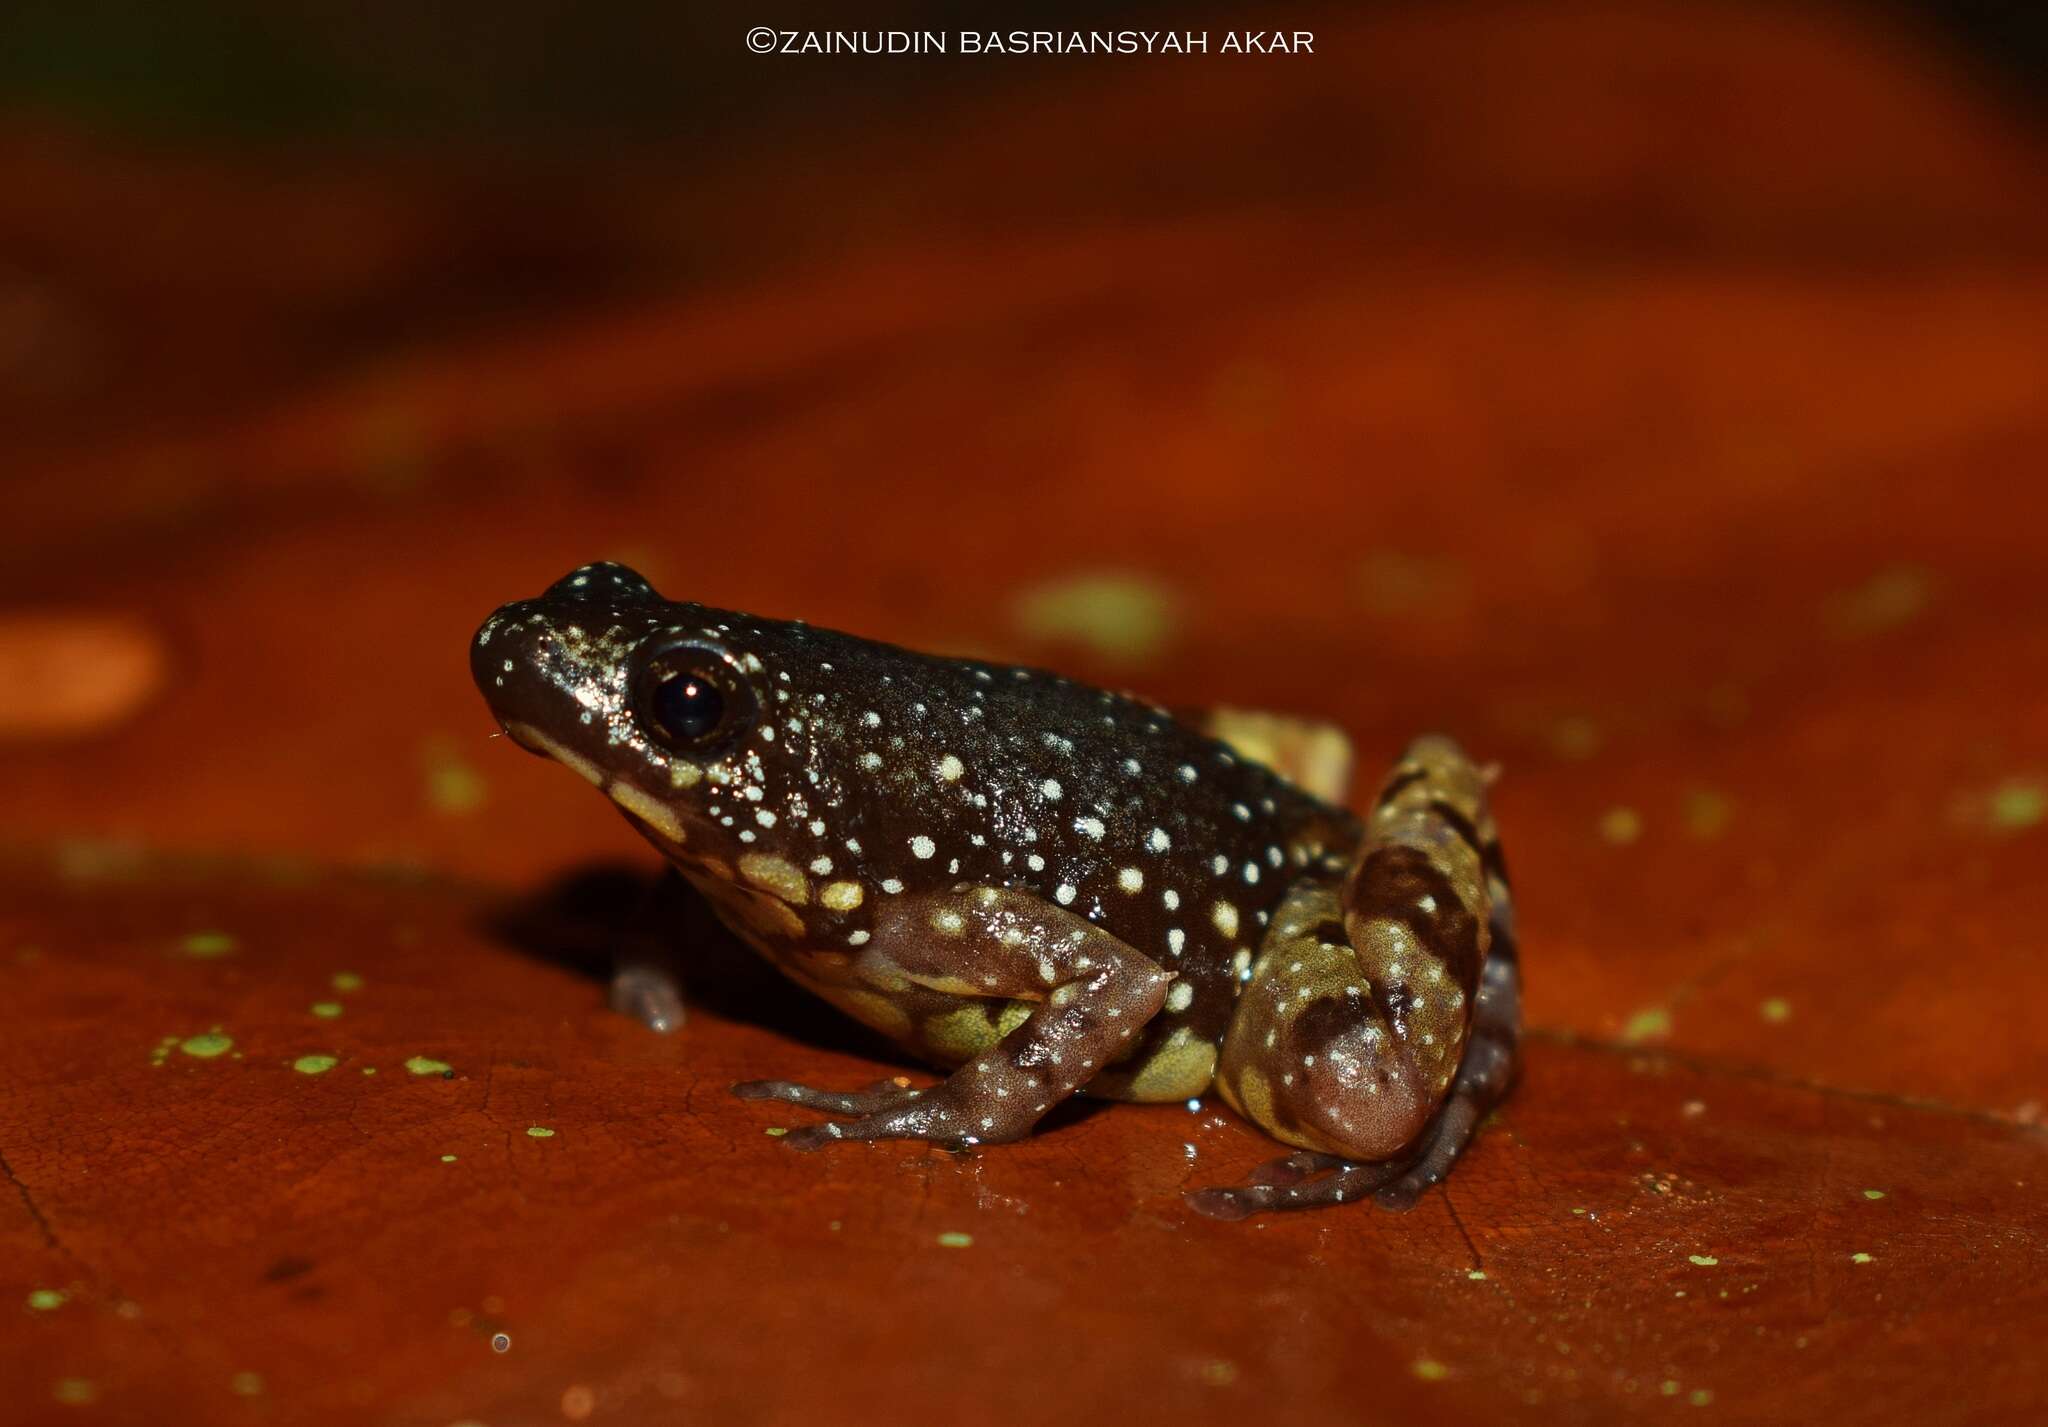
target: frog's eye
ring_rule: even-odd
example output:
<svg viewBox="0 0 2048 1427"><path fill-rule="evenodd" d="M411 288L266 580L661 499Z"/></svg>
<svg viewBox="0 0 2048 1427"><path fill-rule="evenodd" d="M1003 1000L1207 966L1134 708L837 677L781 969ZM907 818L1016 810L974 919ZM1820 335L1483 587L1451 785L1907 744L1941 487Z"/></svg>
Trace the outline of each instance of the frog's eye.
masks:
<svg viewBox="0 0 2048 1427"><path fill-rule="evenodd" d="M726 700L709 677L695 673L678 673L663 679L654 690L653 699L655 722L676 743L698 743L718 732L726 717Z"/></svg>
<svg viewBox="0 0 2048 1427"><path fill-rule="evenodd" d="M741 730L755 708L750 686L724 650L692 644L662 648L644 659L635 678L635 700L642 726L658 743L680 751L699 752Z"/></svg>

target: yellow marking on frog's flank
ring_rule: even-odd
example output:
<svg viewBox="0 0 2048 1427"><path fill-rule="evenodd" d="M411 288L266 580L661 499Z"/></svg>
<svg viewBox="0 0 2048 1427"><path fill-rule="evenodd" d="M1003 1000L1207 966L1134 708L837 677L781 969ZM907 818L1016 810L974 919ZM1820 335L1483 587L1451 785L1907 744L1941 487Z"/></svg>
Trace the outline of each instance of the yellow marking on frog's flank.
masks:
<svg viewBox="0 0 2048 1427"><path fill-rule="evenodd" d="M557 743L532 725L514 722L506 724L506 731L515 741L560 763L580 775L593 785L602 787L604 780L602 772L589 760Z"/></svg>
<svg viewBox="0 0 2048 1427"><path fill-rule="evenodd" d="M1200 1094L1211 1085L1217 1060L1216 1046L1198 1038L1186 1027L1182 1025L1134 1072L1129 1083L1127 1099L1139 1102L1159 1102L1183 1100Z"/></svg>
<svg viewBox="0 0 2048 1427"><path fill-rule="evenodd" d="M928 1017L922 1027L924 1041L935 1055L952 1062L965 1062L993 1046L1028 1017L1033 1007L1028 1002L1010 1001L1004 1005L991 1023L988 1003L966 1005L940 1015Z"/></svg>
<svg viewBox="0 0 2048 1427"><path fill-rule="evenodd" d="M688 788L697 784L703 776L703 771L699 764L678 760L670 765L670 775L672 786L679 789Z"/></svg>
<svg viewBox="0 0 2048 1427"><path fill-rule="evenodd" d="M863 903L864 893L861 884L850 881L836 881L826 885L820 892L819 900L826 908L836 911L849 911L857 908Z"/></svg>
<svg viewBox="0 0 2048 1427"><path fill-rule="evenodd" d="M680 844L686 840L684 829L673 810L623 780L615 780L607 791L615 803L673 842Z"/></svg>
<svg viewBox="0 0 2048 1427"><path fill-rule="evenodd" d="M747 853L738 859L739 871L746 880L769 891L786 902L796 905L805 905L809 899L809 884L804 874L785 858L771 854Z"/></svg>
<svg viewBox="0 0 2048 1427"><path fill-rule="evenodd" d="M1218 931L1226 937L1235 937L1239 927L1239 918L1237 909L1231 902L1219 901L1214 906L1212 912L1212 920Z"/></svg>
<svg viewBox="0 0 2048 1427"><path fill-rule="evenodd" d="M841 986L819 985L819 993L827 1000L855 1019L888 1037L898 1040L906 1040L911 1036L912 1024L907 1012L895 1002L880 994Z"/></svg>

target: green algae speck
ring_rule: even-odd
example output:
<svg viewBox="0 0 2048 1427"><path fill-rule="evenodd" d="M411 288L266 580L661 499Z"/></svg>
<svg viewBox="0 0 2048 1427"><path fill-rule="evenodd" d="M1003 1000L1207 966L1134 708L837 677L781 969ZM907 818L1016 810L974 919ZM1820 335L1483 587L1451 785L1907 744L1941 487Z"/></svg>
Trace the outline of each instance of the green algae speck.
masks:
<svg viewBox="0 0 2048 1427"><path fill-rule="evenodd" d="M526 1134L531 1137L543 1139L555 1137L556 1131L548 1127L536 1125L527 1127Z"/></svg>
<svg viewBox="0 0 2048 1427"><path fill-rule="evenodd" d="M299 1073L307 1075L319 1075L331 1070L339 1063L337 1057L321 1054L313 1054L299 1057L293 1064L293 1069Z"/></svg>
<svg viewBox="0 0 2048 1427"><path fill-rule="evenodd" d="M211 959L231 954L238 949L239 942L235 936L221 931L203 931L186 935L180 943L181 949L186 956L201 959Z"/></svg>
<svg viewBox="0 0 2048 1427"><path fill-rule="evenodd" d="M311 1014L318 1018L327 1019L338 1018L343 1012L343 1007L339 1002L324 1001L313 1004L309 1009Z"/></svg>
<svg viewBox="0 0 2048 1427"><path fill-rule="evenodd" d="M1442 1381L1450 1375L1447 1365L1433 1359L1423 1358L1416 1361L1410 1366L1414 1376L1424 1381Z"/></svg>
<svg viewBox="0 0 2048 1427"><path fill-rule="evenodd" d="M232 1037L213 1031L184 1039L179 1048L187 1055L203 1059L211 1059L223 1055L232 1049L234 1044Z"/></svg>
<svg viewBox="0 0 2048 1427"><path fill-rule="evenodd" d="M957 1231L949 1231L938 1234L937 1243L941 1246L953 1248L963 1248L972 1246L974 1241L972 1235Z"/></svg>
<svg viewBox="0 0 2048 1427"><path fill-rule="evenodd" d="M356 973L344 971L335 973L331 979L331 983L336 992L347 993L359 990L364 986L364 979Z"/></svg>
<svg viewBox="0 0 2048 1427"><path fill-rule="evenodd" d="M54 1311L68 1301L69 1294L65 1290L51 1289L36 1289L27 1294L27 1305L32 1310L40 1312Z"/></svg>
<svg viewBox="0 0 2048 1427"><path fill-rule="evenodd" d="M419 1076L439 1075L445 1077L452 1076L452 1068L448 1063L422 1056L413 1056L403 1063L410 1073Z"/></svg>

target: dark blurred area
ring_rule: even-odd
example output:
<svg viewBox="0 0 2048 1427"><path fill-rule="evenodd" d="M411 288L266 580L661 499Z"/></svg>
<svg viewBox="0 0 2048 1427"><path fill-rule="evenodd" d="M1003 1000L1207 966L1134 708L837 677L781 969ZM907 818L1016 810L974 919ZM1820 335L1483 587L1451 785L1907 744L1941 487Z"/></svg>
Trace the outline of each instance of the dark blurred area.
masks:
<svg viewBox="0 0 2048 1427"><path fill-rule="evenodd" d="M716 144L780 123L847 122L849 107L929 103L954 86L986 84L988 67L956 54L879 65L854 57L792 66L757 63L744 50L743 31L760 22L791 30L1162 27L1233 18L1230 12L1154 3L1040 4L1021 15L956 4L896 4L873 16L815 3L760 6L537 3L303 3L286 6L216 0L169 6L137 0L12 5L0 18L0 104L149 140L234 145L461 145L536 156L574 156L596 146L651 144L669 148ZM2048 57L2048 8L2022 0L1867 0L1867 10L1955 53L2026 102L2040 106ZM1005 61L1006 77L1016 79L1060 60ZM1351 7L1359 12L1409 8L1382 4Z"/></svg>

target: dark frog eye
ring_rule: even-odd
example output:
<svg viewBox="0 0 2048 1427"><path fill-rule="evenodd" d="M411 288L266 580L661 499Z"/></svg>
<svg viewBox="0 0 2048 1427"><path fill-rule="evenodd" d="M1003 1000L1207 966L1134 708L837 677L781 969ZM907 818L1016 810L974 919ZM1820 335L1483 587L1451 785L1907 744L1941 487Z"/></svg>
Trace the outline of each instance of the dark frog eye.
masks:
<svg viewBox="0 0 2048 1427"><path fill-rule="evenodd" d="M660 647L643 658L635 677L635 699L641 724L657 742L678 751L699 752L744 729L756 708L750 686L726 650L695 643Z"/></svg>
<svg viewBox="0 0 2048 1427"><path fill-rule="evenodd" d="M656 686L653 699L655 721L671 740L680 743L695 743L709 738L721 729L726 715L726 699L707 675L680 672L667 677Z"/></svg>

